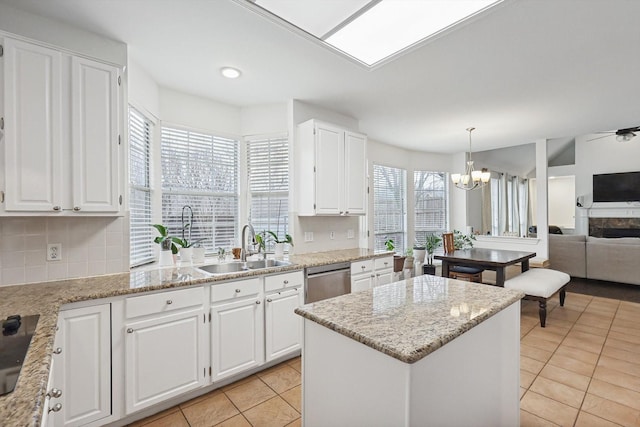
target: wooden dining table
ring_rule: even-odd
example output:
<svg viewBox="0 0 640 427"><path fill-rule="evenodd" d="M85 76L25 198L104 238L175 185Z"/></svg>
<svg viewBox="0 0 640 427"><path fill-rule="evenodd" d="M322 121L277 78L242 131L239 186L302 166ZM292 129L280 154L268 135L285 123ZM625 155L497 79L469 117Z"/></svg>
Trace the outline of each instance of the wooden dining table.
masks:
<svg viewBox="0 0 640 427"><path fill-rule="evenodd" d="M506 267L517 263L521 263L521 272L529 270L529 260L537 255L535 252L526 252L505 250L478 248L470 248L472 249L458 250L440 255L434 255L434 258L442 261L442 277L449 277L449 271L452 266L466 266L482 268L484 270L491 270L496 272L496 286L504 287Z"/></svg>

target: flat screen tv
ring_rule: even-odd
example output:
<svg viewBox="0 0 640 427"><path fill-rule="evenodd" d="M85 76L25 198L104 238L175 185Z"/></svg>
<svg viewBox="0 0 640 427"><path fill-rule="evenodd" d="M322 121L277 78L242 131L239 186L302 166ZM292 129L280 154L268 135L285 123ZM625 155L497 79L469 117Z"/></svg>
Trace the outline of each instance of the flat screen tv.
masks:
<svg viewBox="0 0 640 427"><path fill-rule="evenodd" d="M593 175L593 202L635 202L640 201L640 172L628 172L626 173L621 173L599 174Z"/></svg>

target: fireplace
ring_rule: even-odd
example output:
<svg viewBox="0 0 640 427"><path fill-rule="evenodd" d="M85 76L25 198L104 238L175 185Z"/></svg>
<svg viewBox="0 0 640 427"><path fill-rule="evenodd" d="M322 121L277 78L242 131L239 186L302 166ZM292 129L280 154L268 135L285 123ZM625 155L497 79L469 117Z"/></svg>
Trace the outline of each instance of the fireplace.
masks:
<svg viewBox="0 0 640 427"><path fill-rule="evenodd" d="M589 218L589 235L595 237L621 238L624 237L640 237L640 218Z"/></svg>

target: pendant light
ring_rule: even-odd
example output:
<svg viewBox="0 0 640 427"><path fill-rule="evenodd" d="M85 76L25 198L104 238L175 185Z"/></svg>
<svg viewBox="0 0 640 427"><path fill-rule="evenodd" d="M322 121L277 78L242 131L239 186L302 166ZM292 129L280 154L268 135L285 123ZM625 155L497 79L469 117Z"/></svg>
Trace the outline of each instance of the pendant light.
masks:
<svg viewBox="0 0 640 427"><path fill-rule="evenodd" d="M453 183L457 188L469 191L474 189L483 187L490 181L491 175L490 171L484 167L482 170L475 170L473 165L474 163L472 159L471 132L476 129L473 126L466 129L469 133L469 159L466 163L466 167L463 174L452 174L451 177Z"/></svg>

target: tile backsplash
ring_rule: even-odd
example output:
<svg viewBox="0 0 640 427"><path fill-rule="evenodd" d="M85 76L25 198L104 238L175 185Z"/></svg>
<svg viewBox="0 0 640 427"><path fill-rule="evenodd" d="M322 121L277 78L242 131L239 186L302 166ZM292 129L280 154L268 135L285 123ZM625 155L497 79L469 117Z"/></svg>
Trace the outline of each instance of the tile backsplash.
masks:
<svg viewBox="0 0 640 427"><path fill-rule="evenodd" d="M0 218L0 285L8 285L39 282L123 272L129 271L129 228L128 216L115 218L93 217L40 217ZM61 243L61 259L57 261L47 261L47 244Z"/></svg>

